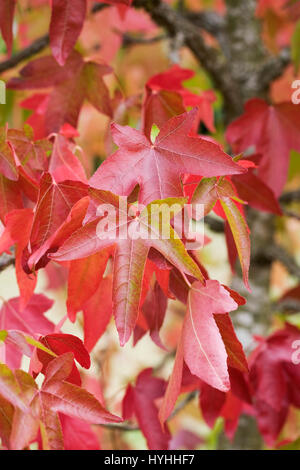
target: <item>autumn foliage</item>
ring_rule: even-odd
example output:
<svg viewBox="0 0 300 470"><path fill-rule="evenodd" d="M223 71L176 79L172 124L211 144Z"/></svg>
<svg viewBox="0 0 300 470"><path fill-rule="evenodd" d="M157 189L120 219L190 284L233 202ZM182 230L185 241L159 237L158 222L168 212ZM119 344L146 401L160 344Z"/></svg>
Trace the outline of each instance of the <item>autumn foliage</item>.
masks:
<svg viewBox="0 0 300 470"><path fill-rule="evenodd" d="M246 308L258 296L266 296L251 284L251 266L267 262L261 256L251 257L259 230L252 223L254 215L273 215L264 223L277 225L276 241L291 239L299 256L299 205L285 206L281 195L299 188L300 108L291 101L290 77L296 78L298 63L300 1L257 1L256 20L262 22L261 40L274 57L293 42L294 61L272 85L269 97L250 96L241 115L226 118L226 98L191 54L188 42L176 46L177 37L166 38L169 26L157 20L142 0L107 0L102 3L86 0L0 0L0 52L6 89L6 104L0 104L0 261L2 306L0 312L0 449L111 449L110 434L113 428L119 449L139 448L139 441L126 437L141 432L149 449L207 448L216 435L233 442L242 416L253 420L266 448L294 446L300 436L300 322L294 304L300 301L298 264L292 259L292 278L282 269L283 255L274 264L270 282L272 311L263 334L254 327L244 350L237 319L250 318ZM132 371L115 397L110 397L110 382L115 382L114 355L139 347L139 366ZM207 251L214 238L214 224L218 225L216 252L226 245L226 274L216 275ZM206 4L223 19L228 1L184 1L191 14L204 13ZM14 268L19 295L11 298L6 295L5 274ZM177 228L184 215L200 237L200 246ZM193 421L205 423L205 436L184 424L185 413ZM144 351L158 349L160 358L142 357ZM47 33L38 49L30 49L41 33ZM172 210L169 221L160 218L162 207ZM167 1L166 6L180 13L179 2ZM203 40L210 45L216 41L205 31ZM22 50L27 51L23 59L10 63ZM241 280L232 286L231 279Z"/></svg>

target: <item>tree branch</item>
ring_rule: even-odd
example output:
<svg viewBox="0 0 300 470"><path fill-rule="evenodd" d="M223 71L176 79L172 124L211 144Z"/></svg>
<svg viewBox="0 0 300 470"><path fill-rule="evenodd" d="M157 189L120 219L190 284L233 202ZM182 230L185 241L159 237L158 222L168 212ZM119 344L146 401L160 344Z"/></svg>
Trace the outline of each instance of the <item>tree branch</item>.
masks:
<svg viewBox="0 0 300 470"><path fill-rule="evenodd" d="M118 424L110 424L106 423L108 424L100 424L99 426L103 427L103 428L122 431L128 432L126 431L138 431L140 428L137 426L126 423Z"/></svg>
<svg viewBox="0 0 300 470"><path fill-rule="evenodd" d="M300 202L300 190L297 190L293 191L287 192L281 195L280 200L281 203L288 204L294 202Z"/></svg>
<svg viewBox="0 0 300 470"><path fill-rule="evenodd" d="M12 254L13 255L9 255L5 253L3 253L0 257L0 272L4 271L6 268L12 265L14 265L15 261L15 256Z"/></svg>
<svg viewBox="0 0 300 470"><path fill-rule="evenodd" d="M94 14L101 11L106 8L110 7L111 5L100 2L96 2L93 6L91 10L91 13Z"/></svg>
<svg viewBox="0 0 300 470"><path fill-rule="evenodd" d="M240 114L242 110L242 101L225 57L219 50L206 44L201 34L200 29L183 15L174 10L167 4L158 0L133 0L133 7L144 9L150 16L155 23L165 29L169 36L174 37L180 34L183 38L183 44L191 50L198 61L206 70L209 73L217 88L222 92L229 114L234 115Z"/></svg>
<svg viewBox="0 0 300 470"><path fill-rule="evenodd" d="M144 37L134 36L127 33L118 32L122 38L122 47L127 48L125 47L130 47L136 45L151 44L167 39L167 35L163 34L158 35L153 37Z"/></svg>
<svg viewBox="0 0 300 470"><path fill-rule="evenodd" d="M193 391L189 393L185 396L185 397L175 408L169 417L167 421L171 420L172 419L186 407L197 395L198 391Z"/></svg>
<svg viewBox="0 0 300 470"><path fill-rule="evenodd" d="M184 11L183 13L184 17L196 26L208 32L212 35L218 37L224 31L225 27L225 22L222 16L214 12L210 11L195 12L189 11Z"/></svg>
<svg viewBox="0 0 300 470"><path fill-rule="evenodd" d="M292 256L287 253L284 248L279 245L275 244L265 247L265 256L269 259L273 261L278 261L282 263L286 268L290 274L300 279L300 267L295 261Z"/></svg>
<svg viewBox="0 0 300 470"><path fill-rule="evenodd" d="M0 63L0 73L15 67L17 65L23 61L30 58L34 55L40 52L48 46L49 42L49 35L47 34L37 39L31 44L8 59Z"/></svg>
<svg viewBox="0 0 300 470"><path fill-rule="evenodd" d="M288 210L283 207L281 207L283 214L288 217L293 218L300 221L300 214L293 212L295 211Z"/></svg>
<svg viewBox="0 0 300 470"><path fill-rule="evenodd" d="M290 49L287 47L280 51L279 56L272 56L265 61L261 68L259 72L258 79L260 82L262 88L268 88L270 83L277 78L281 76L283 72L286 67L291 61L291 56Z"/></svg>
<svg viewBox="0 0 300 470"><path fill-rule="evenodd" d="M179 413L196 397L198 392L197 391L193 391L188 394L185 397L174 409L172 413L167 420L168 421L172 420L175 416ZM129 431L137 431L141 429L137 426L133 425L129 423L122 423L120 424L102 424L99 426L106 428L106 429L110 429L128 432Z"/></svg>
<svg viewBox="0 0 300 470"><path fill-rule="evenodd" d="M292 314L300 312L300 301L295 299L287 298L272 304L272 308L274 311L278 311L290 314Z"/></svg>
<svg viewBox="0 0 300 470"><path fill-rule="evenodd" d="M253 95L253 88L257 91L256 95L263 94L272 79L280 74L289 60L289 54L287 50L283 50L278 57L266 57L262 47L258 41L259 35L251 34L258 29L256 18L252 18L254 0L249 0L247 3L235 0L226 0L228 13L225 19L213 12L205 11L199 13L187 11L177 11L160 0L133 0L133 7L144 9L156 24L163 27L170 37L182 37L183 44L188 47L210 75L216 86L222 93L225 101L225 106L229 120L241 113L243 103L249 96ZM23 61L30 58L47 47L49 43L49 35L46 34L28 46L0 64L0 73L13 68ZM207 45L200 33L202 28L215 36L219 41L222 51ZM100 2L96 2L89 13L94 14L111 6ZM156 38L136 40L140 43L154 42L163 38L157 36ZM241 53L244 57L241 68L239 58ZM125 46L132 44L131 37L127 43L125 37ZM249 44L249 37L253 40L253 44ZM240 24L236 27L237 17ZM253 66L255 58L255 71ZM246 60L249 55L250 59Z"/></svg>
<svg viewBox="0 0 300 470"><path fill-rule="evenodd" d="M204 220L204 221L208 226L211 231L218 233L224 233L224 222L211 216L207 215Z"/></svg>

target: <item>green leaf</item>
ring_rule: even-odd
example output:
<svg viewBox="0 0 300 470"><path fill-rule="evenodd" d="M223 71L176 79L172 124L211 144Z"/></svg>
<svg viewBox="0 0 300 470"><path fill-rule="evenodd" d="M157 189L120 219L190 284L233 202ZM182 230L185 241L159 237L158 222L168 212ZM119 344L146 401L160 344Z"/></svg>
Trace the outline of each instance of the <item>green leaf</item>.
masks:
<svg viewBox="0 0 300 470"><path fill-rule="evenodd" d="M27 406L24 402L21 396L21 389L12 371L4 364L0 364L0 395L14 406L19 407L22 411L27 412L28 410Z"/></svg>
<svg viewBox="0 0 300 470"><path fill-rule="evenodd" d="M202 178L193 195L192 200L193 208L195 205L202 204L204 207L204 216L208 215L211 211L216 203L217 199L216 187L217 185L217 178L213 177L214 178ZM193 217L196 217L196 211L193 211Z"/></svg>
<svg viewBox="0 0 300 470"><path fill-rule="evenodd" d="M229 197L225 199L221 199L220 202L224 211L232 233L235 243L237 250L243 273L244 282L247 288L249 289L248 275L250 262L250 241L249 230L246 221L241 213L237 207L234 203Z"/></svg>
<svg viewBox="0 0 300 470"><path fill-rule="evenodd" d="M292 60L294 64L295 68L295 72L298 73L300 62L300 21L298 21L295 28L292 38L291 43L291 52Z"/></svg>
<svg viewBox="0 0 300 470"><path fill-rule="evenodd" d="M40 342L31 336L20 331L12 330L0 330L0 341L6 342L12 345L21 351L24 355L31 355L31 351L29 352L27 345L32 346L45 352L54 357L58 357L53 351L49 349Z"/></svg>
<svg viewBox="0 0 300 470"><path fill-rule="evenodd" d="M24 335L24 339L25 338L27 343L49 354L54 357L57 357L57 354L56 354L41 343L30 336L28 335Z"/></svg>
<svg viewBox="0 0 300 470"><path fill-rule="evenodd" d="M300 450L300 438L297 439L297 440L291 443L285 445L279 448L279 450Z"/></svg>
<svg viewBox="0 0 300 470"><path fill-rule="evenodd" d="M7 336L7 331L3 330L0 330L0 341L3 341L4 342Z"/></svg>
<svg viewBox="0 0 300 470"><path fill-rule="evenodd" d="M160 130L157 125L153 124L151 128L151 142L155 142L155 140L158 135L160 131Z"/></svg>

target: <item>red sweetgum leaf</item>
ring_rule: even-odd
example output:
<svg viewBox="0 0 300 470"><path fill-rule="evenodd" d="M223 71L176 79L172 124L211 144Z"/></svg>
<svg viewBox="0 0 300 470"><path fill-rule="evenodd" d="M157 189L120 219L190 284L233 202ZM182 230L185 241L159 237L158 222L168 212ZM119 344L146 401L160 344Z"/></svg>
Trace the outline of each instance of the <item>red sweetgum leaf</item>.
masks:
<svg viewBox="0 0 300 470"><path fill-rule="evenodd" d="M16 372L12 372L9 367L4 364L0 364L0 395L6 400L14 406L17 407L24 412L28 412L28 400L22 394L22 384L16 375Z"/></svg>
<svg viewBox="0 0 300 470"><path fill-rule="evenodd" d="M23 168L23 174L32 179L38 180L40 175L36 172L41 172L46 170L48 165L47 153L52 150L52 145L50 141L46 139L34 140L33 131L31 127L26 123L23 130L9 129L7 133L7 138L13 148L18 165L19 171Z"/></svg>
<svg viewBox="0 0 300 470"><path fill-rule="evenodd" d="M82 342L79 338L73 335L69 334L53 333L40 338L40 342L46 345L47 348L53 350L57 355L61 355L67 352L71 352L74 354L74 358L79 362L81 366L88 369L91 363L89 355Z"/></svg>
<svg viewBox="0 0 300 470"><path fill-rule="evenodd" d="M115 143L120 147L118 151L106 159L89 181L91 186L101 189L113 191L120 195L129 195L138 183L140 187L139 201L145 205L152 201L172 197L179 197L183 195L180 177L183 173L196 174L209 177L214 176L244 173L244 169L232 161L231 157L223 152L219 146L198 137L189 137L188 134L192 127L198 110L194 109L187 113L174 117L165 123L156 139L153 145L143 133L127 126L112 125L112 132ZM131 171L127 171L130 165Z"/></svg>
<svg viewBox="0 0 300 470"><path fill-rule="evenodd" d="M215 388L203 382L201 385L201 390L199 399L199 403L203 418L209 427L213 428L217 419L220 415L226 400L226 393Z"/></svg>
<svg viewBox="0 0 300 470"><path fill-rule="evenodd" d="M41 179L38 199L34 215L30 239L30 249L32 253L39 248L50 238L66 219L75 203L87 195L87 188L83 183L76 181L66 181L56 184L49 173L45 173Z"/></svg>
<svg viewBox="0 0 300 470"><path fill-rule="evenodd" d="M22 208L23 204L22 197L20 189L19 182L11 180L0 174L0 218L3 224L6 215L13 210Z"/></svg>
<svg viewBox="0 0 300 470"><path fill-rule="evenodd" d="M7 47L7 52L9 56L12 50L13 36L13 22L16 0L2 0L0 3L0 28L1 34L5 42Z"/></svg>
<svg viewBox="0 0 300 470"><path fill-rule="evenodd" d="M70 372L73 362L73 355L70 353L66 353L50 362L47 368L46 374L46 378L41 391L42 399L45 406L50 407L52 411L60 412L72 417L81 419L92 424L116 423L123 420L105 410L95 397L84 389L64 381L63 377ZM63 368L63 373L60 372Z"/></svg>
<svg viewBox="0 0 300 470"><path fill-rule="evenodd" d="M88 369L90 366L90 358L88 353L82 342L78 337L68 334L54 333L45 336L39 339L40 343L44 344L49 349L59 356L69 352L73 353L76 360L83 367ZM48 364L53 360L53 356L40 349L37 349L37 357L43 367L40 372L45 373ZM79 372L74 361L74 363L69 375L66 379L67 381L76 385L81 385L81 380Z"/></svg>
<svg viewBox="0 0 300 470"><path fill-rule="evenodd" d="M58 183L65 181L65 180L80 181L83 183L87 183L87 179L82 165L80 161L76 155L72 152L72 148L70 143L62 134L57 134L55 137L54 143L48 170L51 174L54 180Z"/></svg>
<svg viewBox="0 0 300 470"><path fill-rule="evenodd" d="M149 329L150 337L159 348L165 349L160 338L159 333L163 323L165 317L167 306L167 298L161 288L158 282L156 281L153 287L148 292L148 294L143 304L142 308L143 314L146 320Z"/></svg>
<svg viewBox="0 0 300 470"><path fill-rule="evenodd" d="M41 106L40 114L42 114L44 119L44 132L48 135L54 132L59 132L62 127L67 123L76 128L80 111L85 99L88 99L94 107L101 112L111 117L112 115L112 110L109 92L103 80L103 76L113 71L108 65L91 62L85 62L82 57L77 51L73 50L66 61L64 66L60 66L56 61L53 56L47 56L33 60L26 65L20 72L20 77L11 78L7 85L8 88L20 90L25 89L36 89L50 87L54 88L42 105L40 102L35 103L37 110Z"/></svg>
<svg viewBox="0 0 300 470"><path fill-rule="evenodd" d="M239 201L232 185L227 179L222 179L210 178L212 179L203 178L197 187L192 197L191 202L195 208L199 204L204 204L204 215L208 215L218 200L224 213L220 214L225 218L229 225L239 258L242 267L244 282L247 288L250 289L248 279L249 275L250 257L250 242L249 229L241 208L239 209L236 202L240 202Z"/></svg>
<svg viewBox="0 0 300 470"><path fill-rule="evenodd" d="M7 129L2 127L0 130L0 173L9 180L16 181L18 180L18 175L14 153L13 147L8 140L7 135Z"/></svg>
<svg viewBox="0 0 300 470"><path fill-rule="evenodd" d="M264 181L249 170L248 173L244 175L240 175L237 177L233 176L232 179L233 182L241 199L247 202L251 206L258 210L269 212L279 215L283 215L281 209L277 199L272 189L264 183Z"/></svg>
<svg viewBox="0 0 300 470"><path fill-rule="evenodd" d="M164 432L161 426L158 417L158 410L155 404L155 400L163 396L165 388L165 382L161 379L153 377L151 369L146 369L139 374L135 386L129 386L123 402L123 410L126 412L124 417L129 418L133 412L136 416L139 426L147 441L148 448L152 450L164 450L168 449L168 443L171 437L167 427Z"/></svg>
<svg viewBox="0 0 300 470"><path fill-rule="evenodd" d="M0 311L0 323L2 328L6 330L18 330L24 333L27 333L33 337L37 334L47 334L53 332L54 326L43 314L52 307L53 301L41 294L34 294L31 298L26 307L22 309L20 307L20 298L13 298L4 303ZM6 361L8 365L14 368L20 367L21 353L15 349L12 345L8 344L6 346Z"/></svg>
<svg viewBox="0 0 300 470"><path fill-rule="evenodd" d="M76 70L82 65L82 58L80 54L74 51L73 51L66 63L62 68L52 56L44 56L33 60L28 63L20 70L19 77L14 77L7 82L8 88L20 90L46 88L57 85L67 80L72 78L72 75L76 74Z"/></svg>
<svg viewBox="0 0 300 470"><path fill-rule="evenodd" d="M30 209L18 209L7 214L5 218L5 228L0 240L0 252L5 251L13 245L15 245L15 263L16 275L20 293L20 309L22 310L26 306L32 295L36 286L37 278L36 276L28 276L23 269L23 251L27 245L30 235L33 217L33 211Z"/></svg>
<svg viewBox="0 0 300 470"><path fill-rule="evenodd" d="M64 414L59 414L59 420L60 420L63 437L64 445L64 450L100 450L100 447L98 439L94 431L92 430L91 425L82 420L75 418L70 417Z"/></svg>
<svg viewBox="0 0 300 470"><path fill-rule="evenodd" d="M159 411L159 420L163 428L166 421L171 414L174 407L177 399L180 393L182 381L184 360L183 355L182 335L179 341L177 347L176 355L172 372L167 387L163 400L162 404Z"/></svg>
<svg viewBox="0 0 300 470"><path fill-rule="evenodd" d="M146 84L146 94L143 105L142 128L146 136L150 136L153 124L156 124L159 128L172 117L183 114L186 110L183 104L183 100L181 95L175 91L161 90L152 91Z"/></svg>
<svg viewBox="0 0 300 470"><path fill-rule="evenodd" d="M250 253L250 242L249 229L246 221L244 217L235 204L231 198L227 198L224 200L220 200L221 205L224 211L233 236L238 254L242 269L244 282L246 287L250 292L249 281Z"/></svg>
<svg viewBox="0 0 300 470"><path fill-rule="evenodd" d="M295 150L300 151L300 139L299 135L300 123L300 113L299 108L292 103L282 103L274 105L268 105L265 101L256 98L248 101L245 106L244 114L229 125L226 135L228 141L233 147L235 151L239 153L254 145L255 151L263 155L261 162L258 169L258 175L273 191L276 196L280 195L287 179L290 151Z"/></svg>
<svg viewBox="0 0 300 470"><path fill-rule="evenodd" d="M11 433L13 417L14 413L14 406L8 401L3 397L0 394L0 437L4 445L8 448L10 447L10 441L9 441Z"/></svg>
<svg viewBox="0 0 300 470"><path fill-rule="evenodd" d="M72 235L71 234L80 227L86 214L89 203L89 198L86 196L75 203L66 219L61 224L57 230L30 256L28 257L26 269L27 267L30 272L45 266L50 261L48 257L49 253L56 252L61 244Z"/></svg>
<svg viewBox="0 0 300 470"><path fill-rule="evenodd" d="M50 26L50 44L53 54L59 65L63 66L66 60L73 48L77 40L82 29L86 13L86 0L52 0L52 12Z"/></svg>
<svg viewBox="0 0 300 470"><path fill-rule="evenodd" d="M252 354L249 359L250 369L250 381L256 415L260 431L269 446L273 446L286 420L289 406L300 407L300 396L299 392L300 376L298 360L299 356L300 333L299 329L291 325L286 324L285 328L277 331L263 341Z"/></svg>
<svg viewBox="0 0 300 470"><path fill-rule="evenodd" d="M21 371L15 371L14 375L19 379L20 387L23 393L27 398L27 403L30 404L30 413L26 407L26 412L18 411L14 416L11 440L11 447L16 450L25 448L36 436L38 429L40 425L43 445L44 449L63 449L63 438L61 425L57 412L62 413L74 418L82 419L86 422L94 424L102 424L122 421L120 418L106 411L96 398L84 389L71 384L65 381L72 369L73 365L73 353L65 353L50 362L46 370L46 375L41 390L38 390L35 383L30 375ZM26 389L20 385L26 384ZM21 375L22 382L19 378L20 373Z"/></svg>
<svg viewBox="0 0 300 470"><path fill-rule="evenodd" d="M28 408L26 412L16 406L14 413L10 438L10 449L16 450L20 450L28 446L35 438L38 431L38 421L36 418L36 413L38 413L38 409L34 406L31 405L37 392L37 386L32 377L27 373L21 370L15 370L14 375L20 387L23 399L28 403Z"/></svg>
<svg viewBox="0 0 300 470"><path fill-rule="evenodd" d="M222 313L224 314L237 308L236 302L232 299L227 291L216 281L207 280L204 287L198 280L193 284L189 293L186 317L185 317L182 335L184 359L192 374L198 377L215 388L222 391L228 391L229 387L229 378L227 366L227 353L220 333L213 315L215 313Z"/></svg>
<svg viewBox="0 0 300 470"><path fill-rule="evenodd" d="M193 77L195 73L189 69L184 69L176 64L164 72L153 76L149 79L146 85L146 94L143 105L142 124L142 128L147 136L150 136L152 124L156 124L160 128L169 118L183 113L187 107L197 107L197 117L194 125L193 130L197 131L201 119L211 132L215 132L213 120L214 118L212 104L216 98L214 92L210 90L205 91L199 94L193 93L184 87L182 82Z"/></svg>
<svg viewBox="0 0 300 470"><path fill-rule="evenodd" d="M231 319L228 313L224 314L215 314L214 317L216 323L219 329L223 342L225 346L228 358L227 360L228 366L235 368L243 372L248 372L248 365L247 361L242 345L238 339L235 332Z"/></svg>
<svg viewBox="0 0 300 470"><path fill-rule="evenodd" d="M101 280L95 293L84 303L82 308L84 319L84 344L88 351L90 352L105 331L112 315L112 277L110 276Z"/></svg>
<svg viewBox="0 0 300 470"><path fill-rule="evenodd" d="M115 245L113 287L113 309L121 345L125 344L128 340L135 325L138 313L141 296L143 275L149 250L152 246L162 253L165 258L180 270L202 280L202 275L196 263L189 257L183 244L168 223L164 220L162 227L158 221L153 220L160 210L162 203L171 206L176 202L178 208L182 207L185 199L170 199L163 201L155 201L144 209L138 217L129 217L127 221L118 220L110 214L111 219L109 227L112 235L108 238L105 229L106 224L99 227L100 219L99 217L91 221L75 232L51 258L59 261L76 259L91 255L102 249ZM117 229L128 227L127 238L117 236ZM112 194L104 191L98 191L102 198L107 198L107 202L112 201ZM170 233L169 239L161 236L167 229ZM133 238L129 235L130 231L139 234L138 238Z"/></svg>
<svg viewBox="0 0 300 470"><path fill-rule="evenodd" d="M76 313L82 309L84 304L94 295L103 277L109 257L111 256L111 249L108 249L94 254L88 257L71 261L69 269L68 284L68 292L67 305L68 315L71 321L75 321Z"/></svg>
<svg viewBox="0 0 300 470"><path fill-rule="evenodd" d="M52 351L45 347L42 343L37 340L32 336L22 332L18 330L0 330L0 337L5 334L5 338L2 339L6 344L11 345L19 350L23 354L27 355L28 357L32 357L32 347L40 349L46 352L56 358L56 354Z"/></svg>

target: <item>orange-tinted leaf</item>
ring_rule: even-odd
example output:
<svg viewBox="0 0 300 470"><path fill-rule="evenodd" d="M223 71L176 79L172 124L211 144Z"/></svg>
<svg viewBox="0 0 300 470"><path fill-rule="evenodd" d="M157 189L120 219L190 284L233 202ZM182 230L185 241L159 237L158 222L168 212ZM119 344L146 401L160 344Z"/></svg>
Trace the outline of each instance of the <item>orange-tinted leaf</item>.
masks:
<svg viewBox="0 0 300 470"><path fill-rule="evenodd" d="M248 372L248 365L246 357L241 344L237 337L231 320L229 314L215 314L214 318L218 327L224 343L226 350L228 358L228 366L235 368L244 372Z"/></svg>
<svg viewBox="0 0 300 470"><path fill-rule="evenodd" d="M75 321L76 313L82 309L84 303L88 301L95 293L101 281L106 268L107 262L112 251L108 249L94 254L88 257L72 261L70 264L68 280L68 296L67 303L68 315L71 321Z"/></svg>
<svg viewBox="0 0 300 470"><path fill-rule="evenodd" d="M90 352L104 332L112 316L112 276L105 278L100 282L98 287L94 294L83 304L84 326L84 343L86 348Z"/></svg>

